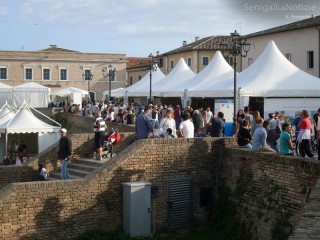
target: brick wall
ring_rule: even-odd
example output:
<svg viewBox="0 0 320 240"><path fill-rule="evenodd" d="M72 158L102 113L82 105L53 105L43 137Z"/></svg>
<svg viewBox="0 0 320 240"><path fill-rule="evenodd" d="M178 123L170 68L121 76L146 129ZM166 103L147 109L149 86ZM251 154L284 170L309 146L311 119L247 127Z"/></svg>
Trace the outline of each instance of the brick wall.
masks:
<svg viewBox="0 0 320 240"><path fill-rule="evenodd" d="M50 229L54 229L56 239L64 239L73 237L88 229L101 228L107 230L118 228L122 226L122 190L121 183L140 180L148 181L159 187L159 198L155 200L156 224L158 228L166 226L167 213L166 192L165 180L178 177L189 176L194 176L194 213L199 212L199 187L211 187L211 174L210 170L218 159L213 148L219 152L222 145L217 143L211 138L205 139L179 139L169 140L165 139L143 140L137 141L106 163L100 169L93 173L84 180L52 181L46 182L13 183L2 189L0 193L2 218L0 220L0 234L11 239L52 239L52 233Z"/></svg>
<svg viewBox="0 0 320 240"><path fill-rule="evenodd" d="M200 216L205 210L199 206L201 188L212 188L214 175L213 173L219 165L220 175L226 179L226 184L232 188L239 207L239 211L249 223L258 239L270 239L270 231L277 218L286 213L290 214L290 220L293 225L298 221L298 214L313 188L319 173L319 164L315 161L304 159L285 157L269 154L259 154L236 148L234 139L196 138L198 139L164 139L142 140L136 141L93 173L83 180L54 181L44 182L12 183L1 189L0 193L2 218L0 218L0 235L9 239L52 239L52 231L56 239L64 239L74 237L86 230L99 228L109 230L122 227L122 190L121 183L140 180L149 182L159 187L159 196L154 203L154 209L156 213L156 228L167 227L167 197L166 180L174 178L194 176L193 205L193 216Z"/></svg>
<svg viewBox="0 0 320 240"><path fill-rule="evenodd" d="M46 168L49 172L60 169L60 163L57 158L58 144L55 145L38 155L30 158L26 166L17 166L13 165L9 166L0 166L0 188L10 183L25 182L36 181L38 174L38 163L45 162L46 164ZM76 158L83 157L87 158L89 154L95 152L94 145L94 133L75 133L70 135L73 145L73 157ZM114 151L117 153L123 150L134 142L135 138L134 133L121 133L121 140L118 144L114 146Z"/></svg>
<svg viewBox="0 0 320 240"><path fill-rule="evenodd" d="M269 153L257 153L237 148L233 148L226 151L221 163L221 175L226 181L227 185L232 188L240 212L242 213L243 219L247 219L253 233L260 240L271 239L271 230L277 225L277 221L281 219L288 224L282 228L284 232L288 233L292 230L291 227L297 225L299 214L306 202L311 192L313 191L318 179L320 168L318 161L300 158L284 156L280 156Z"/></svg>

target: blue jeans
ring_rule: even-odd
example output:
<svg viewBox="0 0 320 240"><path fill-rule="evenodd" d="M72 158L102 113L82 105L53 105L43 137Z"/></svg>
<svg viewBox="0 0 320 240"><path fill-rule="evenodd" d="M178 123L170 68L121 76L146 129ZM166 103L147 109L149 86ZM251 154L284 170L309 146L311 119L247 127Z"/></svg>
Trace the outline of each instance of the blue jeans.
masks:
<svg viewBox="0 0 320 240"><path fill-rule="evenodd" d="M252 149L252 145L249 143L248 144L241 146L238 147L243 148Z"/></svg>
<svg viewBox="0 0 320 240"><path fill-rule="evenodd" d="M153 120L152 118L151 123L154 129L158 129L159 127L159 121L158 121L154 119Z"/></svg>
<svg viewBox="0 0 320 240"><path fill-rule="evenodd" d="M67 167L69 162L67 158L66 159L62 159L61 162L61 179L64 180L69 179L69 176Z"/></svg>

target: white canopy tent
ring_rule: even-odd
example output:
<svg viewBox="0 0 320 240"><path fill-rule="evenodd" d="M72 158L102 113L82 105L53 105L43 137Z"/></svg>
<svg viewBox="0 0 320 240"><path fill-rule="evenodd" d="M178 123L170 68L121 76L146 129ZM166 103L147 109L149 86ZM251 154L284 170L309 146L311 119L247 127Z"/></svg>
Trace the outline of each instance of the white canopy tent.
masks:
<svg viewBox="0 0 320 240"><path fill-rule="evenodd" d="M125 98L125 96L130 97L136 97L149 96L150 90L150 74L148 70L148 73L140 80L134 84L124 89L122 93ZM157 68L157 70L152 72L152 92L155 88L155 85L161 80L165 77L165 76L159 68Z"/></svg>
<svg viewBox="0 0 320 240"><path fill-rule="evenodd" d="M57 96L68 96L72 93L78 93L82 95L87 95L88 93L89 92L78 88L73 87L69 87L67 88L59 89L52 92L52 95Z"/></svg>
<svg viewBox="0 0 320 240"><path fill-rule="evenodd" d="M2 83L0 83L0 106L4 105L8 100L10 104L12 101L12 95L13 87L10 86L6 84Z"/></svg>
<svg viewBox="0 0 320 240"><path fill-rule="evenodd" d="M220 51L217 51L214 56L214 57L210 62L206 68L204 69L193 78L186 82L182 84L180 88L188 89L188 94L187 92L188 97L233 97L233 83L234 71L232 67L226 62Z"/></svg>
<svg viewBox="0 0 320 240"><path fill-rule="evenodd" d="M0 131L1 135L0 139L1 145L6 147L1 151L6 151L8 148L8 134L19 134L32 134L37 137L35 138L31 136L26 142L31 146L33 146L33 149L40 153L44 150L52 145L58 141L59 137L58 131L61 129L61 125L57 122L50 118L33 108L32 109L44 117L55 123L57 126L50 125L42 121L35 116L31 111L25 101L21 106L16 113L11 112L7 110L8 114L0 118ZM23 138L26 140L24 136L19 136L19 139ZM2 120L5 116L7 119ZM6 117L10 115L11 118ZM1 112L4 112L3 108Z"/></svg>
<svg viewBox="0 0 320 240"><path fill-rule="evenodd" d="M264 97L264 115L276 110L281 111L283 116L290 117L294 117L297 111L304 109L311 111L310 113L318 108L315 103L319 101L320 93L320 79L305 72L293 65L279 50L274 42L275 41L270 41L264 51L252 65L239 74L238 81L238 86L241 87L240 94L242 101L241 107L249 104L249 97Z"/></svg>
<svg viewBox="0 0 320 240"><path fill-rule="evenodd" d="M196 74L189 68L183 58L180 58L177 64L173 70L164 78L159 81L154 85L153 84L152 93L153 96L166 97L183 97L184 95L184 88L185 90L184 84L194 77L195 77Z"/></svg>
<svg viewBox="0 0 320 240"><path fill-rule="evenodd" d="M112 89L111 92L111 96L114 97L121 97L125 96L125 88L115 88L117 89ZM109 95L109 90L105 91L103 93L103 100L107 98L105 97Z"/></svg>
<svg viewBox="0 0 320 240"><path fill-rule="evenodd" d="M19 85L13 88L13 101L15 106L20 106L25 100L28 105L29 105L35 108L47 108L50 98L51 89L49 88L33 82L29 82L21 85Z"/></svg>
<svg viewBox="0 0 320 240"><path fill-rule="evenodd" d="M84 95L88 95L88 91L83 90L78 88L73 87L69 87L67 88L59 89L52 92L53 100L57 97L55 96L65 97L69 98L71 104L71 102L74 104L82 104L82 99Z"/></svg>
<svg viewBox="0 0 320 240"><path fill-rule="evenodd" d="M320 97L320 79L309 74L301 70L291 63L280 51L277 47L274 41L270 41L263 52L253 64L242 72L240 74L238 78L238 84L241 89L241 95L244 96L275 97Z"/></svg>

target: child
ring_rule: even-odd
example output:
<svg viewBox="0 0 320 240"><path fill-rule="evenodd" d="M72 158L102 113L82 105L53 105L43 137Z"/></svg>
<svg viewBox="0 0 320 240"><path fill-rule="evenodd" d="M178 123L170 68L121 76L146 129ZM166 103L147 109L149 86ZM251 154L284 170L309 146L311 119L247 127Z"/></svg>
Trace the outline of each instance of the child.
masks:
<svg viewBox="0 0 320 240"><path fill-rule="evenodd" d="M174 138L174 135L172 133L172 129L170 128L168 128L166 133L164 133L164 138L168 138L169 139Z"/></svg>
<svg viewBox="0 0 320 240"><path fill-rule="evenodd" d="M4 155L3 160L3 164L6 165L10 165L11 164L10 161L9 157L6 155Z"/></svg>
<svg viewBox="0 0 320 240"><path fill-rule="evenodd" d="M39 181L46 181L48 177L49 174L48 173L45 168L45 165L40 163L38 164L39 168L39 172L40 172L38 177Z"/></svg>

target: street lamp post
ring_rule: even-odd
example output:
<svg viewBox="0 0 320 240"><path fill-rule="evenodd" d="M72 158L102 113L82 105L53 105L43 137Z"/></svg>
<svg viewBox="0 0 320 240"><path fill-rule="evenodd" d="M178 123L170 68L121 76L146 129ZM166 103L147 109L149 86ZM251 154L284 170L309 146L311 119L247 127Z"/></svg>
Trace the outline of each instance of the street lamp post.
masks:
<svg viewBox="0 0 320 240"><path fill-rule="evenodd" d="M151 60L148 66L146 66L149 71L150 81L149 99L148 103L151 104L152 102L152 72L157 70L157 63L159 62L155 61L154 57L152 53L150 53L148 57L152 59ZM143 60L139 63L142 65L144 65L144 61Z"/></svg>
<svg viewBox="0 0 320 240"><path fill-rule="evenodd" d="M116 72L116 68L112 68L114 67L110 64L109 63L108 67L105 67L102 69L102 73L104 77L105 78L109 77L109 102L111 102L111 81L114 81L115 79Z"/></svg>
<svg viewBox="0 0 320 240"><path fill-rule="evenodd" d="M92 74L91 70L89 71L85 71L82 75L82 77L84 81L88 81L88 102L91 102L90 89L90 82L91 82L93 78L93 74Z"/></svg>
<svg viewBox="0 0 320 240"><path fill-rule="evenodd" d="M250 43L247 42L247 39L241 38L239 33L235 30L235 32L231 33L230 34L230 38L228 42L223 41L220 44L221 49L224 56L226 58L233 55L234 80L234 92L233 96L234 100L233 123L233 136L236 132L237 112L237 56L239 56L245 58L250 49Z"/></svg>

